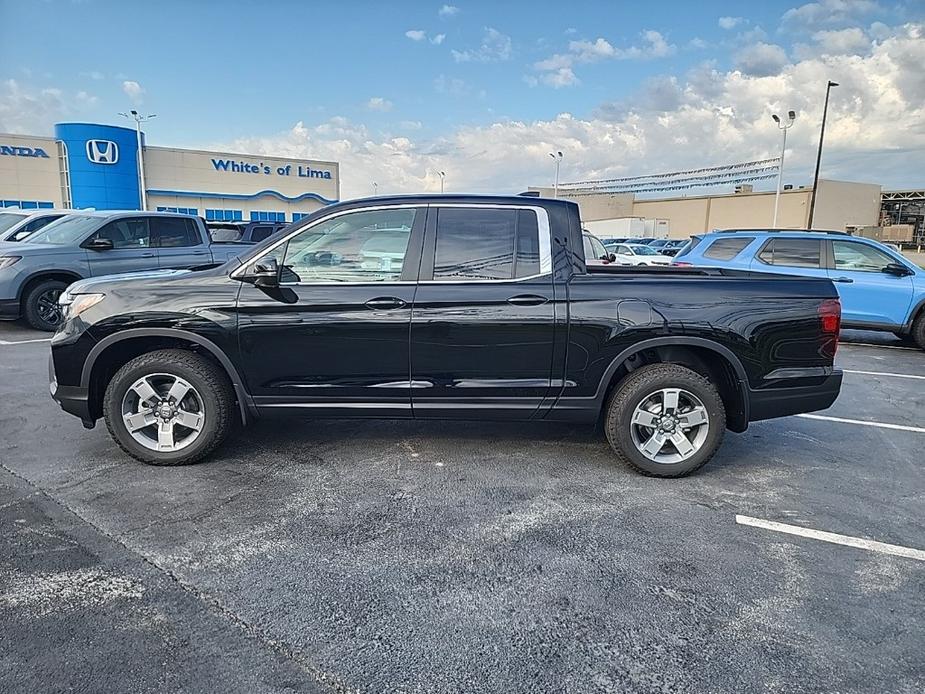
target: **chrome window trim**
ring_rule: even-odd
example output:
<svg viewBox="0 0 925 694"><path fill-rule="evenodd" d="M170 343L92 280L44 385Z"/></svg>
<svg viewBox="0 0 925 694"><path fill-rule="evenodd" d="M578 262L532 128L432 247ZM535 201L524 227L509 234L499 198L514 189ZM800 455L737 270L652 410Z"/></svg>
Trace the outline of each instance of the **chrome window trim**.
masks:
<svg viewBox="0 0 925 694"><path fill-rule="evenodd" d="M472 278L419 280L405 281L400 280L379 282L371 281L353 282L325 281L280 283L280 286L350 286L365 285L378 286L426 284L471 284L494 283L515 283L550 276L552 271L551 235L547 210L541 206L504 203L425 203L421 204L401 203L399 204L354 208L339 211L319 219L311 224L297 229L265 249L263 253L244 262L229 275L233 278L237 278L251 265L263 258L295 236L316 226L346 214L362 212L397 209L438 208L444 207L455 208L530 210L536 215L540 261L540 273L523 277L503 279L478 279Z"/></svg>

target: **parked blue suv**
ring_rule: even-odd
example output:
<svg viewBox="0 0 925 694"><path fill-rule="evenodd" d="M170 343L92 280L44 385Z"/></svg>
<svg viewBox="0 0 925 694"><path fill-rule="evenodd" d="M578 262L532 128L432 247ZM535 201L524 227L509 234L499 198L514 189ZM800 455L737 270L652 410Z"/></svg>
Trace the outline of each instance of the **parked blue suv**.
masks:
<svg viewBox="0 0 925 694"><path fill-rule="evenodd" d="M728 230L693 236L690 243L678 253L672 264L734 268L765 272L830 278L842 299L842 327L893 332L900 337L912 339L925 350L925 271L889 247L869 239L851 236L843 232L752 230Z"/></svg>

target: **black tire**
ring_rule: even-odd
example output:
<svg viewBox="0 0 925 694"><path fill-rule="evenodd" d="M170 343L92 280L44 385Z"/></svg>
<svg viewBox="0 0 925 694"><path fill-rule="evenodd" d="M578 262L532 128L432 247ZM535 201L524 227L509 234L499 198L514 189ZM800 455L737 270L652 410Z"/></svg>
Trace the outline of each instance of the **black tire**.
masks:
<svg viewBox="0 0 925 694"><path fill-rule="evenodd" d="M135 459L151 465L170 466L191 464L204 458L223 442L235 420L235 397L231 385L224 372L213 362L191 351L179 349L166 349L143 354L124 365L109 382L104 395L103 414L110 435L123 450ZM168 374L182 379L192 385L201 400L203 423L199 434L188 446L176 451L153 451L135 440L123 420L122 407L127 391L141 378L153 374Z"/></svg>
<svg viewBox="0 0 925 694"><path fill-rule="evenodd" d="M646 366L632 372L614 388L607 404L605 416L605 432L612 448L622 461L645 475L668 478L685 476L705 465L713 456L721 444L726 429L726 417L723 402L716 388L708 379L685 367L676 364L660 363ZM704 439L697 450L689 457L678 462L668 463L656 462L642 453L634 440L632 420L635 409L655 392L667 388L679 388L696 396L705 408L709 418Z"/></svg>
<svg viewBox="0 0 925 694"><path fill-rule="evenodd" d="M914 321L910 337L921 349L925 350L925 311L922 311Z"/></svg>
<svg viewBox="0 0 925 694"><path fill-rule="evenodd" d="M23 314L26 321L32 328L47 332L54 332L62 321L60 310L55 314L55 319L49 320L48 302L53 301L56 305L58 297L68 286L66 282L55 280L45 280L37 283L28 290L23 299Z"/></svg>

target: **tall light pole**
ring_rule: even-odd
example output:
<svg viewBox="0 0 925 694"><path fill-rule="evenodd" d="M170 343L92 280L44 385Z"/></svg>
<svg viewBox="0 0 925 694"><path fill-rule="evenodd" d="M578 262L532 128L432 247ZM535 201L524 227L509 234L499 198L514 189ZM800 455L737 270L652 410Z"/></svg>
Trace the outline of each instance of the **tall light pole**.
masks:
<svg viewBox="0 0 925 694"><path fill-rule="evenodd" d="M556 166L555 173L554 193L554 197L557 198L558 194L559 177L560 165L564 154L560 151L554 152L556 153L550 152L549 154L555 161Z"/></svg>
<svg viewBox="0 0 925 694"><path fill-rule="evenodd" d="M374 189L374 196L378 196L378 184L377 182L373 182L372 184Z"/></svg>
<svg viewBox="0 0 925 694"><path fill-rule="evenodd" d="M147 198L143 158L143 150L141 128L141 123L156 117L157 114L140 115L136 110L132 110L128 113L122 112L118 115L134 120L136 125L137 161L141 195L141 211L147 211Z"/></svg>
<svg viewBox="0 0 925 694"><path fill-rule="evenodd" d="M787 134L788 129L793 126L796 115L795 111L791 110L788 113L788 119L786 123L781 120L776 114L772 114L772 118L782 132L782 143L776 192L775 197L772 228L777 228L780 196L781 195L782 179L786 146Z"/></svg>
<svg viewBox="0 0 925 694"><path fill-rule="evenodd" d="M445 189L445 181L446 173L443 171L439 171L437 172L440 178L441 184L441 194L443 194Z"/></svg>
<svg viewBox="0 0 925 694"><path fill-rule="evenodd" d="M820 167L823 144L829 99L831 88L839 86L836 82L829 80L827 84L819 143L812 190L810 208L808 220L808 228L813 229L814 211L816 201Z"/></svg>

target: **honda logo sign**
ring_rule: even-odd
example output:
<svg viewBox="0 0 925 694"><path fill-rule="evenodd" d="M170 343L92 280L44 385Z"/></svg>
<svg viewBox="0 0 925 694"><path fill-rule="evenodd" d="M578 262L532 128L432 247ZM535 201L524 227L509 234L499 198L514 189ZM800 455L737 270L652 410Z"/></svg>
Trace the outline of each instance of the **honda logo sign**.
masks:
<svg viewBox="0 0 925 694"><path fill-rule="evenodd" d="M90 161L97 164L117 164L119 157L119 151L118 146L115 142L107 140L94 140L87 140L86 146L87 156Z"/></svg>

